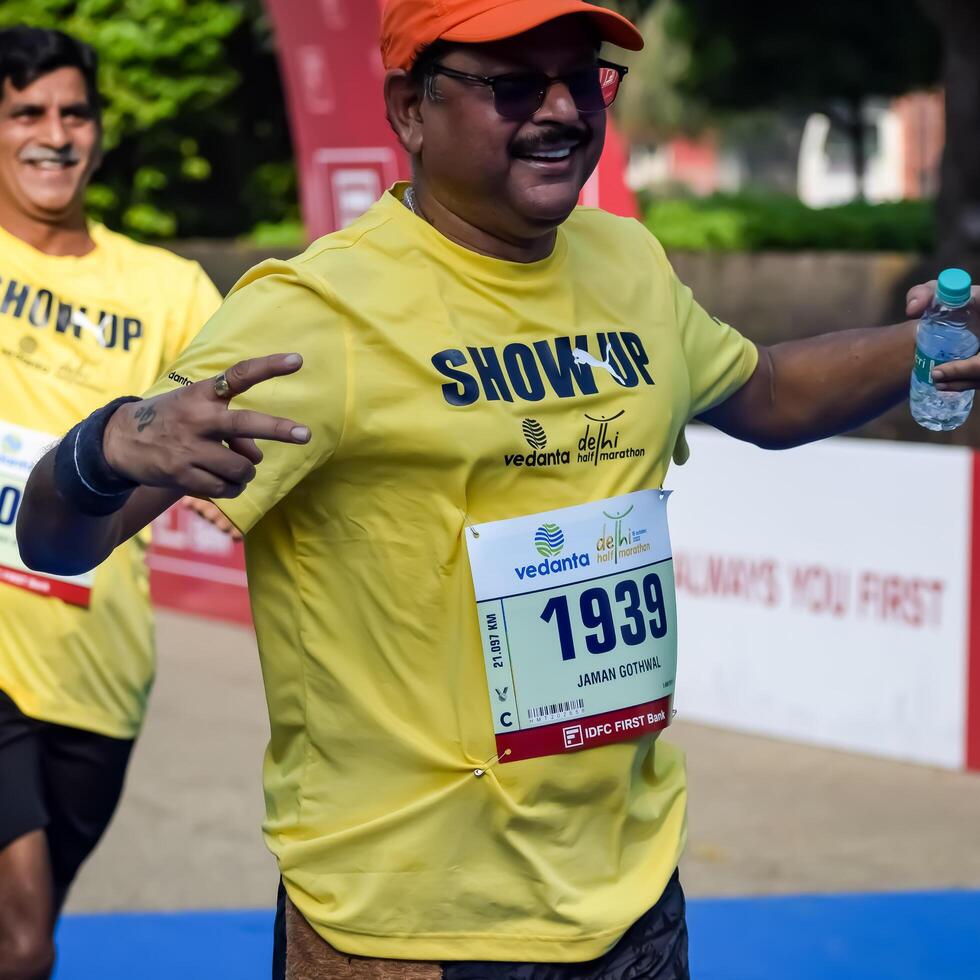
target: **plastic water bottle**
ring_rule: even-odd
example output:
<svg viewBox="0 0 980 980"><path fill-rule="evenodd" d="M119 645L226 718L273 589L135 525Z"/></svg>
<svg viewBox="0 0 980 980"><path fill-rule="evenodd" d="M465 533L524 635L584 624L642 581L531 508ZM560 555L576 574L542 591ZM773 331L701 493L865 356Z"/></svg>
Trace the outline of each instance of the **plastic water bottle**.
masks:
<svg viewBox="0 0 980 980"><path fill-rule="evenodd" d="M911 415L921 426L934 431L948 431L958 428L966 421L974 402L974 391L959 392L937 391L932 380L932 369L942 363L972 357L980 347L980 342L969 326L973 318L970 303L972 283L968 273L960 269L948 269L940 274L935 298L918 324L915 357L911 380L910 401Z"/></svg>

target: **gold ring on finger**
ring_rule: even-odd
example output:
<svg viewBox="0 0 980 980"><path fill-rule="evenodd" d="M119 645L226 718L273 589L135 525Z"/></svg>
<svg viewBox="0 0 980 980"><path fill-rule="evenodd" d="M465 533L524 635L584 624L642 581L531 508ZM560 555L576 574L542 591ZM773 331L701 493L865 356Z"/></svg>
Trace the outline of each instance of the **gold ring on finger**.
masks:
<svg viewBox="0 0 980 980"><path fill-rule="evenodd" d="M216 396L220 399L229 399L232 393L230 386L224 374L220 374L214 381L214 391Z"/></svg>

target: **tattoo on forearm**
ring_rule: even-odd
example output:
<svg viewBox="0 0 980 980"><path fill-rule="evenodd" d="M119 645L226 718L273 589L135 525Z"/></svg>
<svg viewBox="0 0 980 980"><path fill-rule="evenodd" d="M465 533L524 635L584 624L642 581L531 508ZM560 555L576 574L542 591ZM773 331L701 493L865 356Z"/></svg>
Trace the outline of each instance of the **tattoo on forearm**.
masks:
<svg viewBox="0 0 980 980"><path fill-rule="evenodd" d="M137 428L140 433L147 427L152 424L156 416L156 412L154 408L150 406L146 406L136 410L134 414L139 423Z"/></svg>

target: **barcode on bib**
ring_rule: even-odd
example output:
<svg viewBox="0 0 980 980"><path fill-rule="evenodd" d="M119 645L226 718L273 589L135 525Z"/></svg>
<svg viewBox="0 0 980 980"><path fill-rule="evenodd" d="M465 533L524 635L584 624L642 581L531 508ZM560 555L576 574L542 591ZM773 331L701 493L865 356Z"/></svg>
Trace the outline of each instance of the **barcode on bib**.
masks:
<svg viewBox="0 0 980 980"><path fill-rule="evenodd" d="M528 721L533 722L553 718L572 718L584 713L585 703L583 699L576 699L528 709Z"/></svg>

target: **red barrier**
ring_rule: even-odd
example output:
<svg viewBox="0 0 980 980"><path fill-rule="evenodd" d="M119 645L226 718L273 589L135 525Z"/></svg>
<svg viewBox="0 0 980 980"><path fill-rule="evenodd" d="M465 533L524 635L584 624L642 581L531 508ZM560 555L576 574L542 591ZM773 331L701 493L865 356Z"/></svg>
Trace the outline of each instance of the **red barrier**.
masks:
<svg viewBox="0 0 980 980"><path fill-rule="evenodd" d="M309 233L313 239L348 225L376 200L388 185L409 176L408 161L386 120L382 91L384 71L379 52L380 6L360 0L321 0L315 3L296 3L289 0L267 0L275 27L296 155L299 167L303 216ZM625 183L626 153L614 126L610 124L605 152L597 171L582 193L583 204L635 218L639 213L635 197Z"/></svg>
<svg viewBox="0 0 980 980"><path fill-rule="evenodd" d="M286 0L267 0L274 24L298 167L304 221L312 239L345 226L366 210L406 169L403 154L386 120L382 89L384 74L379 48L379 14L377 5L359 0L321 0L302 4Z"/></svg>
<svg viewBox="0 0 980 980"><path fill-rule="evenodd" d="M971 555L967 657L965 739L965 765L968 770L980 771L980 453L973 452L971 500L971 531L972 551ZM941 546L941 542L937 541L937 546Z"/></svg>
<svg viewBox="0 0 980 980"><path fill-rule="evenodd" d="M251 624L243 546L185 507L178 504L154 522L152 543L148 557L152 600L155 605L195 615L244 624Z"/></svg>

